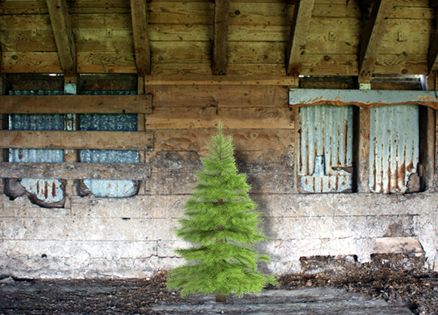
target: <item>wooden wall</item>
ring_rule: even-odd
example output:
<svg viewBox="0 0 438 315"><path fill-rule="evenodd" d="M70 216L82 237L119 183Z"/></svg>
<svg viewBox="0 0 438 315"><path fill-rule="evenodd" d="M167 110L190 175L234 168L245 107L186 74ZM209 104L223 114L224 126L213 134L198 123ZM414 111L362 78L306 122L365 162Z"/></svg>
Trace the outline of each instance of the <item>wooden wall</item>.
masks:
<svg viewBox="0 0 438 315"><path fill-rule="evenodd" d="M152 175L148 189L151 194L173 194L190 193L194 183L194 172L200 168L200 158L205 155L209 138L216 132L215 127L220 121L225 125L226 133L233 136L237 159L240 171L247 172L255 193L283 193L292 192L294 187L293 168L293 139L294 126L292 113L288 107L287 88L274 86L209 86L155 86L147 88L147 92L153 94L154 112L147 117L146 129L154 132L154 149L148 154L147 158L152 167Z"/></svg>
<svg viewBox="0 0 438 315"><path fill-rule="evenodd" d="M181 1L163 0L152 0L149 4L149 33L152 61L152 74L161 76L184 75L210 75L212 38L213 2L202 0ZM232 0L229 9L229 28L228 75L268 75L285 76L285 52L289 35L293 6L284 0L260 0L256 1ZM77 71L81 73L136 73L129 0L78 0L70 3L70 11L78 61ZM355 0L316 0L304 50L302 71L303 75L357 75L357 56L362 26L360 9ZM0 3L0 41L2 45L2 71L9 73L32 72L58 73L62 72L59 62L45 2L41 0L8 0ZM428 0L393 0L394 8L385 23L385 30L378 48L375 74L414 74L427 72L427 56L433 24L433 11L429 6Z"/></svg>

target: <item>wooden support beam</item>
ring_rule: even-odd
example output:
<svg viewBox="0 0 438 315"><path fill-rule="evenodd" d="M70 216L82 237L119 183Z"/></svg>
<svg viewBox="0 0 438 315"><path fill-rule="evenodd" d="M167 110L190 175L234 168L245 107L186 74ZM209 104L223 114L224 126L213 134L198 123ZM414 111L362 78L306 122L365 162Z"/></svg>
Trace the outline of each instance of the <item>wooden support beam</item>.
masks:
<svg viewBox="0 0 438 315"><path fill-rule="evenodd" d="M4 130L8 129L8 115L2 114L0 114L0 130ZM4 75L0 73L0 96L6 93L6 86L5 77ZM0 162L6 162L8 159L8 150L6 149L0 149ZM0 180L0 194L4 193L4 181L1 177ZM1 56L1 46L0 48L0 58ZM1 65L1 59L0 61L0 67Z"/></svg>
<svg viewBox="0 0 438 315"><path fill-rule="evenodd" d="M174 76L170 77L152 76L147 76L145 82L146 86L157 85L178 85L180 86L185 85L189 86L202 85L208 86L209 85L247 85L254 86L252 85L275 86L289 86L293 87L298 85L298 77L276 76L260 76L256 77L246 76L233 76L229 75L221 77L217 76L200 76Z"/></svg>
<svg viewBox="0 0 438 315"><path fill-rule="evenodd" d="M153 134L150 132L133 132L99 131L12 131L0 130L0 148L24 148L47 149L102 149L107 150L111 149L118 150L144 150L151 147L153 143Z"/></svg>
<svg viewBox="0 0 438 315"><path fill-rule="evenodd" d="M302 56L305 52L307 36L315 0L296 0L294 7L293 17L288 47L286 53L286 70L287 74L297 76L301 71Z"/></svg>
<svg viewBox="0 0 438 315"><path fill-rule="evenodd" d="M370 17L361 37L361 41L358 59L359 70L358 68L359 76L359 81L364 82L369 82L374 71L375 64L377 59L378 47L385 31L385 21L393 7L390 0L375 0L371 10Z"/></svg>
<svg viewBox="0 0 438 315"><path fill-rule="evenodd" d="M438 72L438 7L436 8L435 9L435 29L431 39L428 56L428 73L432 75L432 72Z"/></svg>
<svg viewBox="0 0 438 315"><path fill-rule="evenodd" d="M71 74L76 72L76 51L70 17L68 11L67 0L46 0L47 5L54 37L57 48L59 61L62 69L65 73Z"/></svg>
<svg viewBox="0 0 438 315"><path fill-rule="evenodd" d="M12 163L0 162L0 178L26 178L43 179L52 178L72 180L79 179L100 179L123 180L142 180L147 179L150 174L150 166L142 163L133 164L111 163L107 164L91 163Z"/></svg>
<svg viewBox="0 0 438 315"><path fill-rule="evenodd" d="M133 37L135 56L136 65L138 73L143 75L151 73L151 55L149 42L148 29L147 2L146 0L130 0Z"/></svg>
<svg viewBox="0 0 438 315"><path fill-rule="evenodd" d="M229 0L215 0L214 22L213 27L213 42L212 65L212 73L215 75L225 75L227 71L227 65L228 61L227 57L228 35L228 22Z"/></svg>
<svg viewBox="0 0 438 315"><path fill-rule="evenodd" d="M370 133L370 110L367 108L357 108L355 114L358 122L357 129L355 133L355 140L354 146L356 154L355 157L354 169L356 182L356 186L357 192L362 193L370 193L369 182L369 174L370 170L369 167Z"/></svg>
<svg viewBox="0 0 438 315"><path fill-rule="evenodd" d="M54 95L52 96L0 96L0 114L57 114L74 113L78 114L91 113L141 113L146 114L152 112L152 97L149 95L98 95Z"/></svg>

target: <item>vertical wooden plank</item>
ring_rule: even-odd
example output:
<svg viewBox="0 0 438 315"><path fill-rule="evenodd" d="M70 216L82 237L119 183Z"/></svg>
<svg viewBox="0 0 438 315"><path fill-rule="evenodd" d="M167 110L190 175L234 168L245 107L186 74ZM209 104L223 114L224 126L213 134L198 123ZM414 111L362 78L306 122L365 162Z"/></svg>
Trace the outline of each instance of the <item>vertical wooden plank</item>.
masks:
<svg viewBox="0 0 438 315"><path fill-rule="evenodd" d="M75 95L77 94L77 76L64 76L64 94ZM71 180L67 180L65 189L66 199L65 197L66 202L65 207L68 208L70 201L70 197L77 195L76 184L75 180L69 179ZM64 149L64 162L71 163L78 161L78 150L68 149ZM66 114L66 130L72 131L77 130L77 119L76 114Z"/></svg>
<svg viewBox="0 0 438 315"><path fill-rule="evenodd" d="M130 0L133 37L135 56L136 65L138 73L143 75L151 73L151 57L148 33L147 5L147 0Z"/></svg>
<svg viewBox="0 0 438 315"><path fill-rule="evenodd" d="M8 115L4 114L0 115L0 130L4 130L8 128ZM6 83L5 76L4 74L0 74L0 95L4 95L6 91ZM8 158L8 150L6 149L0 149L0 161L3 162L7 162ZM4 193L4 179L0 179L0 194ZM0 52L0 58L1 56L1 50Z"/></svg>
<svg viewBox="0 0 438 315"><path fill-rule="evenodd" d="M65 73L71 74L76 72L76 52L74 39L71 25L71 21L68 11L67 0L46 0L50 18L52 29L56 44L61 67Z"/></svg>
<svg viewBox="0 0 438 315"><path fill-rule="evenodd" d="M287 74L297 76L301 70L301 60L302 56L305 52L305 44L306 44L309 27L315 0L296 0L294 7L293 18L291 28L290 37L286 54L286 70Z"/></svg>
<svg viewBox="0 0 438 315"><path fill-rule="evenodd" d="M228 21L229 0L215 0L215 4L213 38L212 70L213 75L225 75L227 71L227 63Z"/></svg>
<svg viewBox="0 0 438 315"><path fill-rule="evenodd" d="M390 15L390 11L393 7L391 4L392 0L375 0L373 4L370 17L361 37L361 41L358 59L360 81L369 81L374 71L374 68L377 57L377 51L382 37L385 30L385 19Z"/></svg>
<svg viewBox="0 0 438 315"><path fill-rule="evenodd" d="M141 95L145 94L145 78L142 74L138 76L137 87L137 95ZM137 114L137 130L139 131L143 131L145 130L146 122L146 115L138 113ZM144 195L146 191L145 186L146 181L141 181L143 182L140 182L138 194L140 195ZM141 163L145 163L146 161L146 151L140 151L139 154L139 162Z"/></svg>
<svg viewBox="0 0 438 315"><path fill-rule="evenodd" d="M370 143L370 112L368 108L359 108L356 113L357 117L358 125L356 125L357 130L356 131L355 158L356 162L354 166L356 178L357 192L362 193L366 193L370 192L369 185L369 171L370 173L369 165Z"/></svg>
<svg viewBox="0 0 438 315"><path fill-rule="evenodd" d="M433 185L435 184L434 180L436 175L436 163L438 163L435 159L435 152L437 143L436 134L437 131L435 110L425 107L420 108L420 163L423 169L422 176L422 188L427 191L433 191L438 188ZM428 79L428 90L434 90L437 88L437 77L430 76Z"/></svg>

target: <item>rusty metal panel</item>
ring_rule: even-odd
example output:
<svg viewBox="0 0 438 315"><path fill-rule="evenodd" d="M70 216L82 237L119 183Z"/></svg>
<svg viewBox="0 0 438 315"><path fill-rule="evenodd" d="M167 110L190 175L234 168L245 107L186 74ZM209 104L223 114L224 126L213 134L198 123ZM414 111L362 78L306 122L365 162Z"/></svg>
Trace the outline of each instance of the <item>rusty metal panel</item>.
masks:
<svg viewBox="0 0 438 315"><path fill-rule="evenodd" d="M370 191L380 193L392 193L399 192L401 193L419 191L419 179L417 173L417 167L419 160L419 111L418 106L412 105L397 105L370 109L370 153L369 158L370 172L369 177Z"/></svg>
<svg viewBox="0 0 438 315"><path fill-rule="evenodd" d="M344 192L348 192L352 190L352 162L353 158L352 154L353 142L353 107L339 107L324 105L300 108L300 115L299 119L300 129L299 176L299 188L301 192L314 193Z"/></svg>
<svg viewBox="0 0 438 315"><path fill-rule="evenodd" d="M79 130L118 131L137 131L137 115L133 114L84 114L79 116ZM137 193L138 185L137 181L127 180L97 180L87 179L82 182L88 191L96 197L112 197L116 198L133 196ZM80 161L87 163L139 163L139 152L132 150L80 150ZM135 91L115 90L93 90L89 91L81 91L81 94L106 95L124 95L135 94Z"/></svg>
<svg viewBox="0 0 438 315"><path fill-rule="evenodd" d="M64 115L49 115L15 114L9 116L9 130L64 130ZM61 202L64 198L64 186L61 180L57 179L35 179L23 178L20 182L23 187L38 200L45 204L49 204ZM61 163L64 159L64 150L32 149L24 149L9 149L9 162L34 162ZM60 95L63 91L39 90L10 90L9 95Z"/></svg>

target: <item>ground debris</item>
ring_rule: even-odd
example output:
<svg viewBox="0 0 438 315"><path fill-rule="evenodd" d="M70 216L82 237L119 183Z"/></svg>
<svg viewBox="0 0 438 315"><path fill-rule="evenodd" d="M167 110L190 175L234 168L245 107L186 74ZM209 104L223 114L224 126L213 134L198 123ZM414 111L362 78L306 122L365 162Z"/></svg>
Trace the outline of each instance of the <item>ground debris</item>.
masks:
<svg viewBox="0 0 438 315"><path fill-rule="evenodd" d="M20 279L0 284L0 314L167 314L166 307L193 307L206 314L207 309L215 311L222 307L213 305L213 297L199 296L182 299L177 292L168 290L166 286L166 272L158 272L153 277L144 279L82 280L32 280ZM386 267L378 268L363 265L356 268L349 268L345 272L285 275L280 278L280 287L265 291L261 296L250 295L242 298L230 297L228 306L223 307L226 314L238 314L238 304L247 304L255 313L269 310L272 304L284 304L285 311L299 306L300 301L290 300L302 293L308 299L313 294L319 297L313 302L314 314L329 314L323 308L327 306L343 308L342 300L358 301L362 300L378 304L369 307L377 307L379 303L388 303L387 314L404 314L402 305L407 305L416 314L438 314L438 275L434 273L394 270ZM360 298L348 298L349 294ZM345 296L341 300L338 296ZM291 290L289 294L285 289Z"/></svg>
<svg viewBox="0 0 438 315"><path fill-rule="evenodd" d="M438 314L438 273L414 270L396 269L386 266L377 266L373 263L368 264L362 264L355 267L351 267L341 273L333 273L327 272L315 274L297 274L285 275L280 278L280 283L283 288L292 288L304 286L311 287L325 287L329 286L334 287L343 288L350 292L357 292L373 298L382 298L391 303L405 303L414 314L431 315Z"/></svg>

